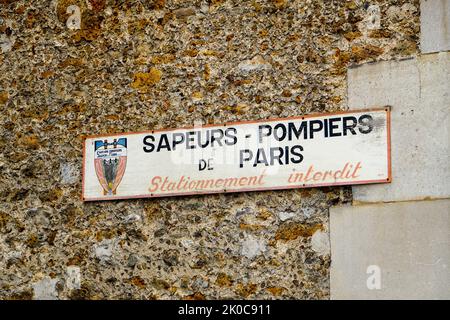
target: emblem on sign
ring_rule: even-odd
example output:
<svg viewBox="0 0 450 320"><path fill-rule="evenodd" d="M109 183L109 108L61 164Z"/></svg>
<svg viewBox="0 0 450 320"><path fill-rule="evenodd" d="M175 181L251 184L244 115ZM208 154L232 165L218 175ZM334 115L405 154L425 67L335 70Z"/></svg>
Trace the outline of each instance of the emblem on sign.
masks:
<svg viewBox="0 0 450 320"><path fill-rule="evenodd" d="M127 159L127 138L121 138L119 139L114 139L111 143L106 140L97 140L94 144L94 150L95 154L94 157L95 171L99 182L103 190L103 195L115 195L118 187L122 179L125 172Z"/></svg>

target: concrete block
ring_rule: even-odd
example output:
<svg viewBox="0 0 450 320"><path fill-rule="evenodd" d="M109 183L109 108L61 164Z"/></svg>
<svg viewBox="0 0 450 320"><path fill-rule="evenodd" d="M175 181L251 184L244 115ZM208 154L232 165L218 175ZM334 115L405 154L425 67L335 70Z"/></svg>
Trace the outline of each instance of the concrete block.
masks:
<svg viewBox="0 0 450 320"><path fill-rule="evenodd" d="M446 200L418 201L398 203L335 207L330 209L331 268L330 275L331 299L450 299L450 200Z"/></svg>
<svg viewBox="0 0 450 320"><path fill-rule="evenodd" d="M353 193L354 201L368 202L418 200L433 198L450 198L450 51L434 54L426 55L413 59L401 61L390 61L364 65L357 68L349 69L348 74L348 103L350 109L360 109L388 105L392 105L391 126L391 136L392 184L353 186Z"/></svg>
<svg viewBox="0 0 450 320"><path fill-rule="evenodd" d="M420 4L421 14L420 18L421 26L420 45L422 53L427 53L450 50L450 0L421 0Z"/></svg>

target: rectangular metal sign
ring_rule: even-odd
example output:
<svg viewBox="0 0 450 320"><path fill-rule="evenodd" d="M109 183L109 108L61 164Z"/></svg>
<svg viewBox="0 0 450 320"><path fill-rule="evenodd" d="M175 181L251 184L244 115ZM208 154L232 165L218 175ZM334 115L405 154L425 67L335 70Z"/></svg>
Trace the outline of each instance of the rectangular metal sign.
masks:
<svg viewBox="0 0 450 320"><path fill-rule="evenodd" d="M189 128L156 130L136 133L122 133L88 137L84 142L82 200L87 201L218 193L297 188L308 187L391 182L390 159L390 107L385 108L278 119L230 123L219 125L197 126Z"/></svg>

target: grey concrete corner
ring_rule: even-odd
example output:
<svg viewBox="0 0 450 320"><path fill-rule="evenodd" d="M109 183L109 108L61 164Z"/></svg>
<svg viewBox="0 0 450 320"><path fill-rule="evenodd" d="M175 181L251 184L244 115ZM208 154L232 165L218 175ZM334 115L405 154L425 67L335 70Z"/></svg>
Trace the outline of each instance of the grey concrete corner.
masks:
<svg viewBox="0 0 450 320"><path fill-rule="evenodd" d="M450 200L435 200L431 201L421 201L335 207L330 210L330 232L332 262L330 275L331 299L450 299Z"/></svg>

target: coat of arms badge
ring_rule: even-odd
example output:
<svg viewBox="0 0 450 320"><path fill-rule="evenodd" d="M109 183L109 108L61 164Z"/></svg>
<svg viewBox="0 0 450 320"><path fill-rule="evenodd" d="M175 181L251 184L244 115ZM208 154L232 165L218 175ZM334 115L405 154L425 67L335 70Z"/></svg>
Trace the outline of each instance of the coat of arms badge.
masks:
<svg viewBox="0 0 450 320"><path fill-rule="evenodd" d="M101 140L95 141L94 147L95 149L95 157L94 162L96 174L100 184L103 189L103 195L115 195L118 187L122 179L125 172L127 159L127 138L119 138L109 142L106 140Z"/></svg>

